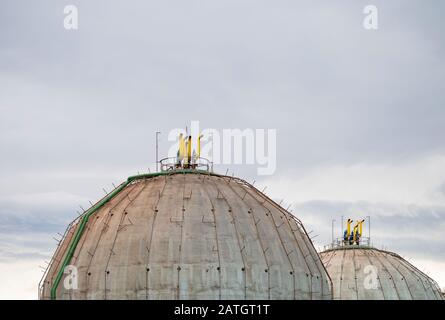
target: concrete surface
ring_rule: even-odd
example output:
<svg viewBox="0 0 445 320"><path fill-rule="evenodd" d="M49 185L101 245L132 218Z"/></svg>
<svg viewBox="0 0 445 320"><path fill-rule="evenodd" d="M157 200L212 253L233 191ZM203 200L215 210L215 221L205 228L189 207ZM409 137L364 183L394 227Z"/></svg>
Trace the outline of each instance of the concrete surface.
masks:
<svg viewBox="0 0 445 320"><path fill-rule="evenodd" d="M57 289L57 299L331 299L331 282L318 255L300 222L282 208L252 186L239 179L199 174L177 174L155 177L134 181L98 211L92 215L74 253L71 263L78 269L78 290L65 290L62 280ZM68 230L65 238L56 252L41 288L41 299L49 299L51 286L77 226L75 222Z"/></svg>

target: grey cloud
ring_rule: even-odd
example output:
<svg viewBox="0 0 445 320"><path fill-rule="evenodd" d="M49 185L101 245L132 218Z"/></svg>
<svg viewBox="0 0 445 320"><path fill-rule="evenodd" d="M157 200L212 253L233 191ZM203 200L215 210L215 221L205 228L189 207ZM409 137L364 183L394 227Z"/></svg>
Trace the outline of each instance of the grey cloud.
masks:
<svg viewBox="0 0 445 320"><path fill-rule="evenodd" d="M80 30L71 34L62 28L62 4L54 1L41 1L38 6L25 1L3 1L1 54L2 85L7 85L9 94L0 99L7 139L1 146L9 151L3 161L15 171L23 167L86 166L99 162L121 165L141 165L136 159L150 159L153 144L152 133L158 129L166 132L173 127L183 127L189 119L200 119L203 125L214 127L270 127L279 129L279 171L293 165L308 166L316 162L393 161L444 150L440 137L444 135L443 55L445 42L438 31L444 5L425 6L415 1L404 1L396 5L381 1L374 3L380 8L380 31L367 33L361 26L365 1L333 2L285 1L255 1L212 3L189 1L169 5L143 1L127 4L96 1L73 1L80 9ZM7 30L15 30L13 37Z"/></svg>

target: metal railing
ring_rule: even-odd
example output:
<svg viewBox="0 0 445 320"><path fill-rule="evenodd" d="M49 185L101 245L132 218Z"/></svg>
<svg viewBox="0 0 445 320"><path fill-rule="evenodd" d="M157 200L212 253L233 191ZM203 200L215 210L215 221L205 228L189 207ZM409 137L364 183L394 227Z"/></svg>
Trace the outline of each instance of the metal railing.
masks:
<svg viewBox="0 0 445 320"><path fill-rule="evenodd" d="M207 159L201 157L193 159L193 157L189 163L185 160L180 160L175 157L170 157L159 160L161 172L176 170L192 169L213 172L213 163Z"/></svg>
<svg viewBox="0 0 445 320"><path fill-rule="evenodd" d="M342 236L342 238L338 238L334 239L334 241L327 245L323 246L323 251L328 250L339 248L344 248L363 247L371 247L370 237L361 237L358 241L352 242L354 241L344 240Z"/></svg>
<svg viewBox="0 0 445 320"><path fill-rule="evenodd" d="M57 268L58 264L62 261L56 259L59 253L62 248L62 245L65 240L70 232L71 232L73 225L75 228L75 226L80 219L81 215L77 217L68 224L62 237L58 242L55 252L48 263L38 284L38 299L40 299L44 298L45 280L50 270L53 266L55 263Z"/></svg>

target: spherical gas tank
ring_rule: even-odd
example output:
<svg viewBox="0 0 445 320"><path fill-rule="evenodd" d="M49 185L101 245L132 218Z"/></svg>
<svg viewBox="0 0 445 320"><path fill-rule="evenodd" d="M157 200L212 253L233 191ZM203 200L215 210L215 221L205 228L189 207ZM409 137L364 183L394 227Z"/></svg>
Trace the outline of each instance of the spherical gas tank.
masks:
<svg viewBox="0 0 445 320"><path fill-rule="evenodd" d="M240 179L194 170L176 170L176 171L142 175L130 178L71 224L54 256L40 287L40 299L331 299L331 282L321 261L300 221L251 185ZM66 278L74 275L76 287Z"/></svg>
<svg viewBox="0 0 445 320"><path fill-rule="evenodd" d="M333 299L354 300L414 300L423 299L442 300L443 298L437 283L410 263L398 255L394 253L365 246L357 246L351 245L336 248L324 251L320 255L324 264L327 269L333 284Z"/></svg>

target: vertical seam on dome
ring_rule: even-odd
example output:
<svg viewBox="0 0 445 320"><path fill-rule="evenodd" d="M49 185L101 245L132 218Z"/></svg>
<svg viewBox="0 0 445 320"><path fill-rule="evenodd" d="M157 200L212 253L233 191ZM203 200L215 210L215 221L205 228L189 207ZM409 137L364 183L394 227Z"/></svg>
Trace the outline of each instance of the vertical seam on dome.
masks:
<svg viewBox="0 0 445 320"><path fill-rule="evenodd" d="M90 226L87 224L92 220L88 220L88 221L85 226L86 230L79 241L79 242L82 241L79 248L79 246L77 246L75 251L73 253L73 258L77 263L77 260L79 257L81 250L82 252L83 247L86 242L91 230L95 225L97 223L98 219L93 219L93 220ZM77 249L79 249L79 254L76 256L74 255ZM85 275L85 280L87 280L87 269ZM86 292L85 290L85 294L86 296Z"/></svg>
<svg viewBox="0 0 445 320"><path fill-rule="evenodd" d="M383 252L392 256L399 258L402 263L403 261L403 265L407 265L408 267L404 266L407 268L411 268L418 272L420 275L419 275L415 273L416 277L418 277L422 283L423 286L426 291L427 292L428 292L427 288L426 288L424 283L419 276L422 275L427 279L430 284L430 288L432 288L433 284L436 289L439 293L440 298L443 299L440 289L434 279L433 279L427 275L422 271L412 264L397 254L394 253L381 250L377 250ZM433 293L436 298L437 296L437 292L434 292L434 289ZM428 298L428 293L426 293L426 294Z"/></svg>
<svg viewBox="0 0 445 320"><path fill-rule="evenodd" d="M149 244L147 245L146 243L147 251L148 249L146 268L146 298L148 301L150 291L148 281L149 280L147 267L149 269L151 250L152 242L155 225L156 221L157 214L157 207L159 203L161 196L164 191L168 181L168 176L165 176L164 183L162 186L161 190L159 190L159 196L157 200L153 209L154 214L153 216L153 220L151 226L151 231L150 235Z"/></svg>
<svg viewBox="0 0 445 320"><path fill-rule="evenodd" d="M357 250L353 249L352 252L353 250L353 256L352 258L354 271L354 275L355 289L357 300L359 300L358 297L358 286L357 275L357 271L355 257L355 251Z"/></svg>
<svg viewBox="0 0 445 320"><path fill-rule="evenodd" d="M296 232L300 233L299 234L299 237L303 243L302 234L298 231L300 230L293 230L291 224L290 226L290 222L286 219L290 230L292 234L299 249L303 256L303 259L305 263L307 270L308 274L309 272L310 277L306 277L309 279L310 289L310 297L312 301L313 299L313 290L312 275L312 271L306 258L307 258L302 249L295 233ZM321 293L323 297L323 293L321 291ZM296 222L294 221L297 226L298 226Z"/></svg>
<svg viewBox="0 0 445 320"><path fill-rule="evenodd" d="M180 224L180 242L181 240L179 247L179 257L178 262L179 268L177 268L177 288L176 297L179 301L180 297L180 280L181 276L180 276L182 260L182 250L184 241L183 236L184 238L184 232L183 232L185 220L185 213L184 215L185 209L185 195L186 177L184 172L182 178L183 182L182 189L182 198L181 219L182 217Z"/></svg>
<svg viewBox="0 0 445 320"><path fill-rule="evenodd" d="M343 278L344 262L346 254L346 249L343 249L343 254L341 262L340 279L339 294L339 298L341 301L342 295L342 288Z"/></svg>
<svg viewBox="0 0 445 320"><path fill-rule="evenodd" d="M335 255L336 253L334 249L333 251L331 251L329 255L329 260L324 264L327 268L329 266L331 261ZM323 263L323 258L322 261Z"/></svg>
<svg viewBox="0 0 445 320"><path fill-rule="evenodd" d="M328 278L330 282L330 289L332 294L332 281L325 267L322 262L314 245L302 223L302 222L292 215L289 216L295 220L293 221L298 221L299 224L305 236L302 236L303 241L308 249L311 256L313 260L315 265L319 272L321 277L321 290L322 299L324 296L324 289L325 287L323 283L323 278L325 275L327 280ZM285 214L288 215L287 211ZM314 256L315 253L315 258Z"/></svg>
<svg viewBox="0 0 445 320"><path fill-rule="evenodd" d="M413 296L412 291L411 293L410 286L409 287L408 283L406 279L406 276L403 274L401 272L393 263L391 263L390 259L386 259L391 266L396 269L398 273L402 276L402 278L404 281L406 285L412 301L414 299Z"/></svg>
<svg viewBox="0 0 445 320"><path fill-rule="evenodd" d="M425 296L427 300L428 298L428 290L423 281L421 277L415 272L417 268L410 264L406 265L406 263L407 261L403 259L402 261L401 259L399 263L404 266L404 268L408 269L418 280L419 281L420 281L422 285L425 290ZM412 268L412 270L409 269Z"/></svg>
<svg viewBox="0 0 445 320"><path fill-rule="evenodd" d="M295 274L295 270L292 264L292 262L290 258L289 259L289 254L286 250L286 248L282 239L281 235L275 222L275 220L271 211L262 203L256 197L252 196L249 189L247 189L246 193L248 193L250 197L266 210L270 213L270 218L269 220L272 224L277 234L284 252L286 256L290 266L292 270L293 282L293 295L295 300L296 298L296 289L295 280L296 282ZM247 188L249 188L248 185Z"/></svg>
<svg viewBox="0 0 445 320"><path fill-rule="evenodd" d="M302 228L306 237L301 237L305 245L309 252L309 255L314 259L314 263L316 267L319 271L322 278L321 281L321 296L324 297L323 290L324 287L323 282L323 273L329 279L331 292L332 292L333 288L332 280L329 275L324 265L322 264L318 254L304 227L299 219L292 215L291 215L277 204L277 203L265 195L261 193L259 193L262 198L268 201L287 216L290 216L296 223L298 225ZM244 180L237 178L232 178L237 182L245 185L253 189L257 189ZM308 246L306 239L309 240L310 246ZM320 270L320 265L324 272L324 273ZM314 252L316 257L315 259L313 254ZM311 246L313 250L310 249ZM312 279L311 282L312 284Z"/></svg>
<svg viewBox="0 0 445 320"><path fill-rule="evenodd" d="M110 251L104 271L105 275L104 296L104 300L107 300L107 273L110 261L113 254L116 241L118 236L119 230L125 218L125 213L126 211L133 203L139 196L142 192L148 185L145 181L144 184L142 188L138 191L133 199L130 199L129 194L127 194L127 196L130 200L128 204L123 208L118 226L117 225L116 231L112 245Z"/></svg>
<svg viewBox="0 0 445 320"><path fill-rule="evenodd" d="M330 263L333 258L333 257L338 253L334 250L330 252L326 252L327 257L328 255L329 261L327 261L325 265L324 260L322 256L324 256L323 252L320 253L319 256L325 269L327 274L329 275L329 272L328 274L327 269L330 265ZM331 281L331 298L334 299L334 290L332 282L332 278L331 280L329 276L329 280Z"/></svg>
<svg viewBox="0 0 445 320"><path fill-rule="evenodd" d="M86 280L87 278L86 285L86 291L85 293L87 297L88 291L88 273L90 269L91 265L93 259L100 242L100 241L105 230L105 228L103 225L97 241L94 247L94 249L93 253L87 252L89 253L91 257L89 260L88 266L86 270ZM132 192L136 185L132 185L131 188L122 199L119 200L115 205L110 208L108 212L108 217L103 218L103 222L111 220L111 215L109 215L118 205L122 203L122 202L128 195L128 194Z"/></svg>
<svg viewBox="0 0 445 320"><path fill-rule="evenodd" d="M437 282L415 266L413 265L409 262L404 259L402 260L403 264L406 264L410 266L415 270L413 271L417 271L421 274L419 275L416 274L418 273L415 273L422 283L426 291L428 292L428 291L425 286L423 281L420 277L420 275L423 275L428 281L430 285L429 288L433 291L433 295L437 298L438 294L441 301L442 299L443 301L443 297L439 287L438 288ZM433 290L433 286L434 284L434 288ZM427 296L428 298L428 294L427 292Z"/></svg>
<svg viewBox="0 0 445 320"><path fill-rule="evenodd" d="M304 234L300 231L298 227L302 227L303 226L299 224L299 221L294 220L296 224L297 228L298 229L293 231L294 237L295 235L296 231L304 246L307 250L308 255L312 258L313 262L313 264L320 274L321 279L320 280L321 290L320 294L322 299L324 295L323 273L318 264L317 263L317 258L319 259L318 253L316 259L314 256L310 246L308 244L309 237L305 231ZM312 279L313 277L313 271L309 265L308 263L308 265L311 283L311 299L313 299L312 295L313 293ZM305 255L303 253L305 261L307 264L307 260ZM296 241L301 251L301 248L297 240ZM264 194L260 196L264 197Z"/></svg>
<svg viewBox="0 0 445 320"><path fill-rule="evenodd" d="M222 296L221 287L222 280L221 282L221 261L219 245L219 240L217 228L217 221L215 212L215 208L209 194L207 189L203 188L206 195L212 207L212 213L214 218L215 234L215 239L217 247L218 263L219 268L218 272L219 282L219 298L220 300ZM203 178L203 182L205 183L205 175Z"/></svg>
<svg viewBox="0 0 445 320"><path fill-rule="evenodd" d="M239 234L235 217L232 211L231 207L222 191L220 191L218 187L214 181L212 181L212 183L215 187L217 191L223 195L224 200L226 203L229 209L230 215L234 223L235 234L236 234L238 244L243 264L243 268L244 286L244 291L245 301L247 298L247 279L246 260L245 262L246 257L244 256L243 251L239 237Z"/></svg>
<svg viewBox="0 0 445 320"><path fill-rule="evenodd" d="M306 257L303 252L297 239L296 238L295 231L293 231L291 226L286 216L286 221L288 222L290 230L296 242L299 249L303 254L303 258L307 268L308 273L311 275L311 277L309 277L310 287L310 293L311 301L313 298L313 293L312 278L312 271L306 259ZM237 181L237 182L243 184L252 189L255 190L255 188L249 184L242 180L238 179L240 181ZM304 242L310 256L313 257L311 253L304 240L304 238L303 240L300 233L299 235L301 238L302 242ZM266 200L268 199L261 193L258 193L259 196ZM323 296L323 292L321 292L322 297Z"/></svg>
<svg viewBox="0 0 445 320"><path fill-rule="evenodd" d="M157 179L155 178L150 181L146 178L146 182L150 187L147 192L144 188L144 191L142 191L148 195L144 195L145 201L147 201L146 206L142 210L139 218L143 220L146 215L151 216L146 208L150 208L149 205L152 204L152 199L150 198L150 194L155 194L156 189L156 185ZM138 253L138 258L137 262L140 267L144 267L144 271L145 285L147 280L147 269L145 263L146 263L144 254L145 250L148 250L147 246L149 234L147 232L147 237L144 242L145 247L143 251ZM135 288L136 292L136 297L138 300L140 290L136 290L139 288ZM141 223L139 227L144 227L145 223ZM144 287L145 295L147 294L146 286ZM136 225L129 219L132 226ZM145 229L139 228L140 232ZM154 208L152 206L151 211L154 211ZM148 222L146 226L149 226Z"/></svg>
<svg viewBox="0 0 445 320"><path fill-rule="evenodd" d="M251 207L252 214L251 217L254 224L260 246L263 253L268 272L267 271L268 283L268 299L272 299L270 297L271 294L270 289L271 289L270 285L270 267L269 263L263 243L258 229L257 223L255 220L254 211ZM228 183L225 178L224 180L235 195L237 196L243 201L241 197L239 195L230 184L230 179Z"/></svg>
<svg viewBox="0 0 445 320"><path fill-rule="evenodd" d="M379 276L377 277L380 285L380 289L384 300L386 299L385 296L381 280ZM372 263L370 258L367 253L368 253L367 251L363 250L365 252L363 252L366 257L368 260L370 264L370 265L375 266Z"/></svg>
<svg viewBox="0 0 445 320"><path fill-rule="evenodd" d="M382 271L383 270L389 275L391 280L392 280L394 287L394 289L396 293L399 300L400 300L400 295L392 275L389 271L389 270L379 257L378 254L379 253L375 254L376 259L378 260L382 267ZM383 288L382 289L383 291Z"/></svg>
<svg viewBox="0 0 445 320"><path fill-rule="evenodd" d="M439 287L438 286L437 282L422 271L412 264L405 260L405 263L408 264L413 267L413 269L417 271L427 279L430 284L430 288L432 288L434 284L434 286L436 290L435 292L433 289L432 289L435 296L437 297L437 293L442 300L443 300L443 297ZM423 281L422 282L423 284Z"/></svg>
<svg viewBox="0 0 445 320"><path fill-rule="evenodd" d="M320 274L321 278L320 285L321 283L321 295L323 298L324 294L323 273L322 269L321 269L317 260L317 257L319 260L319 257L314 247L313 246L312 242L306 232L306 237L302 237L304 243L308 250L310 255L314 262L314 264L316 268ZM308 242L309 240L311 245L312 243L312 248L315 252L316 253L316 257L314 257L313 252L311 249L311 246L309 246ZM320 262L321 264L321 259Z"/></svg>

